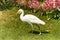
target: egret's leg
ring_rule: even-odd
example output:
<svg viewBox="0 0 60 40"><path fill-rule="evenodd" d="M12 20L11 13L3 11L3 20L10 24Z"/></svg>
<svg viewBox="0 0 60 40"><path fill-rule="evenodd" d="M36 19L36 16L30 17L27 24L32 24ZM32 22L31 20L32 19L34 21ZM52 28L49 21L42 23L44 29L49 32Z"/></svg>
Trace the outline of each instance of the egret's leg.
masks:
<svg viewBox="0 0 60 40"><path fill-rule="evenodd" d="M32 29L32 34L34 29L32 23L28 23L31 25Z"/></svg>
<svg viewBox="0 0 60 40"><path fill-rule="evenodd" d="M41 33L39 25L36 24L38 28L40 33L39 32L39 36Z"/></svg>
<svg viewBox="0 0 60 40"><path fill-rule="evenodd" d="M41 33L39 25L38 24L39 32L40 32L39 35L41 35Z"/></svg>

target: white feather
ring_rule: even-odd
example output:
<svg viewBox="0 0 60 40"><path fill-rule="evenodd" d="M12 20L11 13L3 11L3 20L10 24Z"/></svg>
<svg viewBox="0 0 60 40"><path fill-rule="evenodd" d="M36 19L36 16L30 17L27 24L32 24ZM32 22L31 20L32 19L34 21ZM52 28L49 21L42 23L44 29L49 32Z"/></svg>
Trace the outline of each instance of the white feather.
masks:
<svg viewBox="0 0 60 40"><path fill-rule="evenodd" d="M39 24L45 25L45 22L44 22L35 16L30 14L24 16L24 20L27 21L28 19L28 22Z"/></svg>

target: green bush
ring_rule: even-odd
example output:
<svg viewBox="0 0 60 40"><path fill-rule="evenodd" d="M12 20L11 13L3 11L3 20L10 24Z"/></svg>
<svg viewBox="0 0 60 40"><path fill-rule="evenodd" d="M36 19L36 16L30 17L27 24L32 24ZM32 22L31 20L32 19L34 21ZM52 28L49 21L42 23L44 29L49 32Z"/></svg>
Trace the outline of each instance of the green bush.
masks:
<svg viewBox="0 0 60 40"><path fill-rule="evenodd" d="M0 4L0 10L9 9L10 9L16 5L14 4L13 0L11 1L12 0L8 1L2 1Z"/></svg>

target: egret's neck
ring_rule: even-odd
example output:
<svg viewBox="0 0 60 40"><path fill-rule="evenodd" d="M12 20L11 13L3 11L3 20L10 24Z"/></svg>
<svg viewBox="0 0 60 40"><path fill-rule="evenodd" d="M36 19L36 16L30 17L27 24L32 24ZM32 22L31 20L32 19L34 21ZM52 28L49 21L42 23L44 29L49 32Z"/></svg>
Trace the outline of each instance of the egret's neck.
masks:
<svg viewBox="0 0 60 40"><path fill-rule="evenodd" d="M23 18L24 14L24 12L22 12L20 16L20 18Z"/></svg>

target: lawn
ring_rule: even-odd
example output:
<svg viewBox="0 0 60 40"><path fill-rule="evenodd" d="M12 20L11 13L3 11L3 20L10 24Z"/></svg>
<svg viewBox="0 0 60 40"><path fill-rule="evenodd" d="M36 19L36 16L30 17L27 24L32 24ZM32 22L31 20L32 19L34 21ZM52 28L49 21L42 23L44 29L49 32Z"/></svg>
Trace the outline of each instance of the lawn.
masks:
<svg viewBox="0 0 60 40"><path fill-rule="evenodd" d="M28 14L26 13L30 14L29 13L32 14L38 17L46 22L46 25L45 26L41 25L40 26L41 31L47 30L51 30L50 31L49 33L42 33L42 35L41 35L30 33L31 29L30 25L26 23L24 23L19 19L19 15L16 15L16 13L18 10L18 8L16 7L13 8L0 11L0 40L60 40L60 20L58 19L59 20L52 19L48 21L47 18L46 16L46 18L43 16L39 16L39 13L30 13L29 10L25 10L25 14ZM35 30L38 30L37 26L35 24L34 26Z"/></svg>

